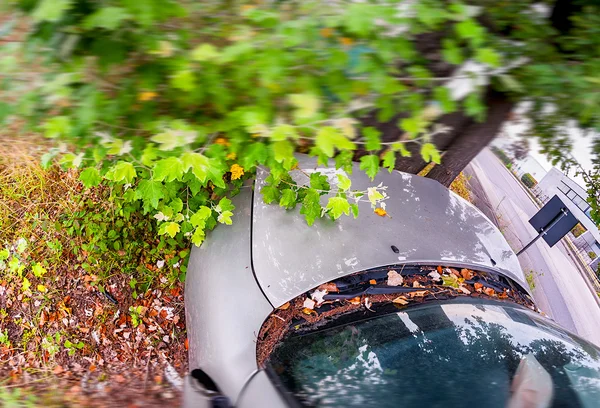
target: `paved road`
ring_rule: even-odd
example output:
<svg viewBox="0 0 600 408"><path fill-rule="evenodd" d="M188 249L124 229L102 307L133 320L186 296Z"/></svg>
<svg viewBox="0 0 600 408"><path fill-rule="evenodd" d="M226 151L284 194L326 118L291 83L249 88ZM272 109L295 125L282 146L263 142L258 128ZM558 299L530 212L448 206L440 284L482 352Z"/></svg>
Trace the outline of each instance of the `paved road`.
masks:
<svg viewBox="0 0 600 408"><path fill-rule="evenodd" d="M569 257L569 253L561 241L551 249L543 240L539 240L518 258L525 273L534 273L535 287L533 291L536 302L542 311L566 328L594 343L600 345L600 308L593 295L580 273ZM522 187L499 160L488 149L484 149L474 160L467 171L476 177L475 183L484 193L488 201L487 205L482 204L482 193L478 194L476 205L483 206L488 217L491 211L496 217L500 228L513 250L517 251L537 235L534 229L529 225L528 220L538 209Z"/></svg>

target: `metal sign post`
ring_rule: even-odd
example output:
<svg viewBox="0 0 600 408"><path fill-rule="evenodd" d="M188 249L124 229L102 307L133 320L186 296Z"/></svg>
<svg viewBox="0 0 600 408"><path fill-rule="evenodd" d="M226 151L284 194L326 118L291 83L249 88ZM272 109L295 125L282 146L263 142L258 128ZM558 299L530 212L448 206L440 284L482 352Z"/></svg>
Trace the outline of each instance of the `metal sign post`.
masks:
<svg viewBox="0 0 600 408"><path fill-rule="evenodd" d="M574 215L569 211L565 204L556 195L528 221L538 232L538 236L531 241L516 254L518 256L535 243L539 238L543 238L550 247L554 246L557 242L565 236L578 222Z"/></svg>

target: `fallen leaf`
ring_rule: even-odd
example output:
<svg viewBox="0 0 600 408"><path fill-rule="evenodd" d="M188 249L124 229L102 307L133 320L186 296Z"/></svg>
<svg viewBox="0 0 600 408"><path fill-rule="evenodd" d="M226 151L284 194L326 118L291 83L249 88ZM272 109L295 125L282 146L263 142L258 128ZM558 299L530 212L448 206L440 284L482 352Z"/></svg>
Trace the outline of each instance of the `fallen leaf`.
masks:
<svg viewBox="0 0 600 408"><path fill-rule="evenodd" d="M374 310L371 310L372 303L369 298L370 297L365 297L364 302L365 307L369 310L372 311Z"/></svg>
<svg viewBox="0 0 600 408"><path fill-rule="evenodd" d="M470 295L471 293L465 286L461 285L458 288L458 290L465 294Z"/></svg>
<svg viewBox="0 0 600 408"><path fill-rule="evenodd" d="M382 217L386 216L387 214L387 213L384 209L380 208L376 208L374 211L374 213Z"/></svg>
<svg viewBox="0 0 600 408"><path fill-rule="evenodd" d="M410 302L403 296L400 296L396 298L391 302L402 305L406 305Z"/></svg>
<svg viewBox="0 0 600 408"><path fill-rule="evenodd" d="M408 294L411 298L416 297L423 297L428 294L428 291L424 290L425 291L421 291L409 292Z"/></svg>
<svg viewBox="0 0 600 408"><path fill-rule="evenodd" d="M472 279L474 275L473 271L464 268L462 269L461 269L460 273L463 279L468 280Z"/></svg>
<svg viewBox="0 0 600 408"><path fill-rule="evenodd" d="M187 337L184 341L184 346L186 350L189 350L189 340Z"/></svg>
<svg viewBox="0 0 600 408"><path fill-rule="evenodd" d="M96 365L93 364L89 366L89 370L90 372L94 372L96 369L97 368Z"/></svg>
<svg viewBox="0 0 600 408"><path fill-rule="evenodd" d="M496 293L495 293L494 289L487 287L483 289L483 291L486 295L491 296L495 296Z"/></svg>
<svg viewBox="0 0 600 408"><path fill-rule="evenodd" d="M290 306L290 302L286 302L286 303L282 305L279 307L277 308L280 310L287 310Z"/></svg>
<svg viewBox="0 0 600 408"><path fill-rule="evenodd" d="M504 292L498 294L498 298L501 299L507 299L508 297L508 293L507 295L506 290L502 291Z"/></svg>
<svg viewBox="0 0 600 408"><path fill-rule="evenodd" d="M374 279L370 279L372 280L369 280L369 283L372 285L376 285L377 283L378 282Z"/></svg>
<svg viewBox="0 0 600 408"><path fill-rule="evenodd" d="M314 309L314 307L316 303L315 301L309 298L306 298L303 304L303 307L306 309L310 309L310 310Z"/></svg>
<svg viewBox="0 0 600 408"><path fill-rule="evenodd" d="M451 268L446 268L445 272L450 273L457 277L458 278L462 277L461 276L458 270Z"/></svg>
<svg viewBox="0 0 600 408"><path fill-rule="evenodd" d="M43 310L42 310L38 324L39 324L39 327L41 327L46 323L47 319L47 313Z"/></svg>
<svg viewBox="0 0 600 408"><path fill-rule="evenodd" d="M397 272L393 270L390 270L387 275L388 276L387 283L388 286L400 286L402 285L404 280L402 276Z"/></svg>
<svg viewBox="0 0 600 408"><path fill-rule="evenodd" d="M335 283L331 282L327 283L325 283L321 285L316 289L319 290L324 290L328 292L337 292L339 291Z"/></svg>
<svg viewBox="0 0 600 408"><path fill-rule="evenodd" d="M62 366L61 365L57 365L53 370L53 374L58 375L64 372L64 370Z"/></svg>
<svg viewBox="0 0 600 408"><path fill-rule="evenodd" d="M43 285L42 284L38 284L37 286L37 290L40 292L44 293L47 292L47 288Z"/></svg>
<svg viewBox="0 0 600 408"><path fill-rule="evenodd" d="M451 274L449 275L443 275L442 277L443 285L445 286L449 286L454 288L458 288L459 286L458 278L455 275Z"/></svg>
<svg viewBox="0 0 600 408"><path fill-rule="evenodd" d="M324 298L323 298L327 293L327 291L326 291L318 289L311 293L311 298L316 302L317 306L321 305L324 301Z"/></svg>
<svg viewBox="0 0 600 408"><path fill-rule="evenodd" d="M481 283L477 282L475 283L474 284L475 289L479 292L481 292L481 290L483 287L483 285Z"/></svg>
<svg viewBox="0 0 600 408"><path fill-rule="evenodd" d="M357 305L361 303L361 298L359 297L355 297L353 298L348 300L348 302L352 304Z"/></svg>
<svg viewBox="0 0 600 408"><path fill-rule="evenodd" d="M415 280L413 283L412 287L414 288L418 288L423 287L420 283L420 282Z"/></svg>
<svg viewBox="0 0 600 408"><path fill-rule="evenodd" d="M441 280L441 276L437 271L433 271L429 273L428 276L432 278L433 281L439 281Z"/></svg>
<svg viewBox="0 0 600 408"><path fill-rule="evenodd" d="M317 312L312 309L308 308L304 307L306 308L303 308L302 312L305 314L309 315L313 314L317 315Z"/></svg>
<svg viewBox="0 0 600 408"><path fill-rule="evenodd" d="M437 267L436 269L439 274L441 274L443 270L441 266L437 266Z"/></svg>

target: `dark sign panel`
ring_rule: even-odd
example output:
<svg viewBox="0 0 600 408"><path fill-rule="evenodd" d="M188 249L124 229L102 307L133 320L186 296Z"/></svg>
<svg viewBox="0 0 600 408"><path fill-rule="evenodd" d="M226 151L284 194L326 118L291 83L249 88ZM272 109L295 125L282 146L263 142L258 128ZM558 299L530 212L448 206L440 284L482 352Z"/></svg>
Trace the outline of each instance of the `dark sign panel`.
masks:
<svg viewBox="0 0 600 408"><path fill-rule="evenodd" d="M550 247L554 246L557 242L565 236L578 222L574 215L568 210L567 206L563 203L559 197L555 195L552 199L541 208L528 222L535 228L538 233L542 233L544 231L548 231L542 237Z"/></svg>

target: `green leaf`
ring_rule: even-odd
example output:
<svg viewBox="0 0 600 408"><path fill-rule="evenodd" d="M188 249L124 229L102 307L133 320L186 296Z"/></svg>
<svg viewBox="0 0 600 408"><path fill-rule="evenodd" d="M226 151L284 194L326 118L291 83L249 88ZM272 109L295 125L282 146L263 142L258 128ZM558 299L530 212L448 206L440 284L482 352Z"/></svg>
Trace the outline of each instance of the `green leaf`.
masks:
<svg viewBox="0 0 600 408"><path fill-rule="evenodd" d="M127 162L120 161L109 169L105 176L106 179L116 182L120 182L131 183L137 175L136 171L134 167L131 163Z"/></svg>
<svg viewBox="0 0 600 408"><path fill-rule="evenodd" d="M281 141L289 139L287 138L294 139L298 139L298 134L296 130L293 126L284 124L283 125L279 125L274 128L270 136L273 141Z"/></svg>
<svg viewBox="0 0 600 408"><path fill-rule="evenodd" d="M343 174L337 174L338 182L338 187L340 191L346 191L350 189L351 185L351 181L348 177Z"/></svg>
<svg viewBox="0 0 600 408"><path fill-rule="evenodd" d="M233 212L229 211L224 211L218 216L217 221L219 222L227 225L231 225L232 223L231 216L233 216Z"/></svg>
<svg viewBox="0 0 600 408"><path fill-rule="evenodd" d="M443 86L435 87L433 94L435 99L441 106L444 113L451 113L457 110L456 103L452 98L450 91L447 87Z"/></svg>
<svg viewBox="0 0 600 408"><path fill-rule="evenodd" d="M328 157L333 157L336 148L342 150L346 149L349 150L354 150L357 146L345 137L336 127L327 126L320 129L317 134L315 145Z"/></svg>
<svg viewBox="0 0 600 408"><path fill-rule="evenodd" d="M201 206L197 212L190 217L190 223L195 227L199 227L200 225L203 229L204 228L205 222L211 215L212 211L209 207L205 206Z"/></svg>
<svg viewBox="0 0 600 408"><path fill-rule="evenodd" d="M218 212L231 211L235 209L235 206L233 205L231 200L225 197L223 197L219 202L215 209Z"/></svg>
<svg viewBox="0 0 600 408"><path fill-rule="evenodd" d="M359 213L359 208L357 204L350 204L350 208L355 219L358 217Z"/></svg>
<svg viewBox="0 0 600 408"><path fill-rule="evenodd" d="M316 95L308 93L302 94L293 94L289 96L290 103L296 108L294 115L297 119L309 119L316 115L320 107L320 103L319 99Z"/></svg>
<svg viewBox="0 0 600 408"><path fill-rule="evenodd" d="M82 181L83 185L87 188L93 187L99 185L102 179L99 173L98 169L91 167L84 169L80 174L79 179Z"/></svg>
<svg viewBox="0 0 600 408"><path fill-rule="evenodd" d="M44 136L48 138L56 138L65 136L69 135L71 130L71 126L69 117L65 116L56 116L49 119L45 122L43 126L44 130Z"/></svg>
<svg viewBox="0 0 600 408"><path fill-rule="evenodd" d="M47 273L47 271L41 264L37 263L32 266L32 271L35 277L40 278L45 274Z"/></svg>
<svg viewBox="0 0 600 408"><path fill-rule="evenodd" d="M486 107L482 102L480 96L476 93L471 93L465 98L464 103L465 112L470 116L474 118L479 122L483 122L485 118Z"/></svg>
<svg viewBox="0 0 600 408"><path fill-rule="evenodd" d="M378 203L378 201L382 200L385 198L381 192L376 189L378 188L372 187L367 189L367 196L371 204L374 206Z"/></svg>
<svg viewBox="0 0 600 408"><path fill-rule="evenodd" d="M163 151L169 151L179 147L188 145L194 142L196 138L197 134L195 131L191 131L177 130L170 129L154 136L150 140L154 142L160 144L159 149Z"/></svg>
<svg viewBox="0 0 600 408"><path fill-rule="evenodd" d="M374 5L366 3L350 3L345 9L344 23L350 33L362 36L367 36L370 32L376 28L374 19L379 16L379 13L377 7L383 7L383 5Z"/></svg>
<svg viewBox="0 0 600 408"><path fill-rule="evenodd" d="M141 163L146 166L152 166L152 165L154 161L157 157L157 151L152 144L148 144L145 148L140 159Z"/></svg>
<svg viewBox="0 0 600 408"><path fill-rule="evenodd" d="M500 67L501 63L500 55L494 50L490 48L478 48L475 56L476 60L482 63L489 65L493 67Z"/></svg>
<svg viewBox="0 0 600 408"><path fill-rule="evenodd" d="M194 90L196 86L196 79L195 75L193 71L189 69L182 69L173 74L170 80L171 85L175 88L186 92L190 92Z"/></svg>
<svg viewBox="0 0 600 408"><path fill-rule="evenodd" d="M290 189L285 189L281 191L281 197L279 201L279 205L287 209L291 209L295 207L297 202L297 194L294 190Z"/></svg>
<svg viewBox="0 0 600 408"><path fill-rule="evenodd" d="M393 150L389 149L384 155L383 158L383 162L382 166L386 168L387 168L390 173L394 170L395 166L396 158L396 154Z"/></svg>
<svg viewBox="0 0 600 408"><path fill-rule="evenodd" d="M263 143L259 142L255 142L249 144L243 151L243 155L240 155L239 161L241 166L245 169L249 170L253 168L258 164L264 165L266 162L268 157L268 153L267 146Z"/></svg>
<svg viewBox="0 0 600 408"><path fill-rule="evenodd" d="M368 175L371 180L373 180L379 171L379 163L380 161L378 155L367 155L360 158L360 169L364 171Z"/></svg>
<svg viewBox="0 0 600 408"><path fill-rule="evenodd" d="M381 143L380 139L381 133L380 131L372 127L366 127L362 129L363 136L366 142L365 149L369 151L377 151L381 149Z"/></svg>
<svg viewBox="0 0 600 408"><path fill-rule="evenodd" d="M180 231L180 226L178 223L174 222L163 222L160 226L158 231L159 235L162 235L167 234L172 238L174 238L176 234Z"/></svg>
<svg viewBox="0 0 600 408"><path fill-rule="evenodd" d="M191 51L191 60L199 62L217 60L220 55L219 51L211 44L205 43L198 46Z"/></svg>
<svg viewBox="0 0 600 408"><path fill-rule="evenodd" d="M21 288L23 292L27 291L31 286L31 282L25 277L23 277L22 286L22 288Z"/></svg>
<svg viewBox="0 0 600 408"><path fill-rule="evenodd" d="M184 166L182 160L176 157L168 157L168 158L157 161L153 169L153 174L152 179L158 181L165 181L170 182L176 180L181 180L185 171Z"/></svg>
<svg viewBox="0 0 600 408"><path fill-rule="evenodd" d="M165 198L163 183L153 180L145 180L140 181L137 187L136 192L136 198L141 199L146 203L148 203L152 208L156 209L158 208L159 200Z"/></svg>
<svg viewBox="0 0 600 408"><path fill-rule="evenodd" d="M263 201L267 204L271 204L271 203L279 201L281 194L281 193L278 187L271 185L265 185L260 191L263 196Z"/></svg>
<svg viewBox="0 0 600 408"><path fill-rule="evenodd" d="M430 143L424 143L421 148L421 155L424 161L427 162L433 162L437 164L441 164L441 157L439 152L434 144Z"/></svg>
<svg viewBox="0 0 600 408"><path fill-rule="evenodd" d="M191 152L187 152L182 155L181 160L183 164L183 172L187 172L191 168L194 175L203 183L207 181L209 174L209 170L211 162L209 158L199 153Z"/></svg>
<svg viewBox="0 0 600 408"><path fill-rule="evenodd" d="M450 39L444 39L442 42L442 56L445 61L451 64L458 65L463 64L464 58L462 50L456 42Z"/></svg>
<svg viewBox="0 0 600 408"><path fill-rule="evenodd" d="M353 164L352 166L353 152L349 150L344 150L346 151L342 151L335 156L335 165L336 169L343 169L347 174L352 174Z"/></svg>
<svg viewBox="0 0 600 408"><path fill-rule="evenodd" d="M283 163L284 167L289 170L292 166L295 160L294 155L294 146L289 141L286 140L282 141L276 142L271 145L274 159L278 162Z"/></svg>
<svg viewBox="0 0 600 408"><path fill-rule="evenodd" d="M451 275L442 275L443 286L448 286L456 288L460 287L459 286L459 279L453 274L449 274Z"/></svg>
<svg viewBox="0 0 600 408"><path fill-rule="evenodd" d="M321 216L322 209L320 203L320 197L319 192L313 189L307 189L306 194L303 200L301 209L300 213L304 215L308 225L312 226L317 218Z"/></svg>
<svg viewBox="0 0 600 408"><path fill-rule="evenodd" d="M120 26L124 20L131 18L126 9L119 7L103 7L85 18L82 25L85 29L102 28L109 30L115 30Z"/></svg>
<svg viewBox="0 0 600 408"><path fill-rule="evenodd" d="M330 189L330 185L328 181L328 176L324 175L319 172L314 172L310 174L310 186L312 189L321 190L321 192L328 192Z"/></svg>
<svg viewBox="0 0 600 408"><path fill-rule="evenodd" d="M392 143L391 149L395 152L400 152L402 157L411 157L411 152L407 150L404 143L398 142L393 144Z"/></svg>
<svg viewBox="0 0 600 408"><path fill-rule="evenodd" d="M455 29L457 33L460 38L466 40L470 40L473 45L476 46L482 43L484 39L485 33L484 28L472 19L467 19L460 22L455 25Z"/></svg>
<svg viewBox="0 0 600 408"><path fill-rule="evenodd" d="M196 228L192 236L191 240L194 245L199 246L201 245L205 238L205 234L204 227L200 227Z"/></svg>
<svg viewBox="0 0 600 408"><path fill-rule="evenodd" d="M328 201L326 208L330 213L334 220L339 218L343 214L349 215L350 211L350 205L346 198L338 197L331 197Z"/></svg>
<svg viewBox="0 0 600 408"><path fill-rule="evenodd" d="M70 9L72 1L70 0L41 0L31 14L33 21L37 23L45 21L56 22L60 20L66 11Z"/></svg>
<svg viewBox="0 0 600 408"><path fill-rule="evenodd" d="M416 117L403 118L400 122L400 127L409 134L410 138L413 138L417 136L425 129L426 123L420 116L414 116Z"/></svg>
<svg viewBox="0 0 600 408"><path fill-rule="evenodd" d="M499 79L502 84L507 90L520 93L523 92L523 86L512 76L507 74L503 74L498 76Z"/></svg>

